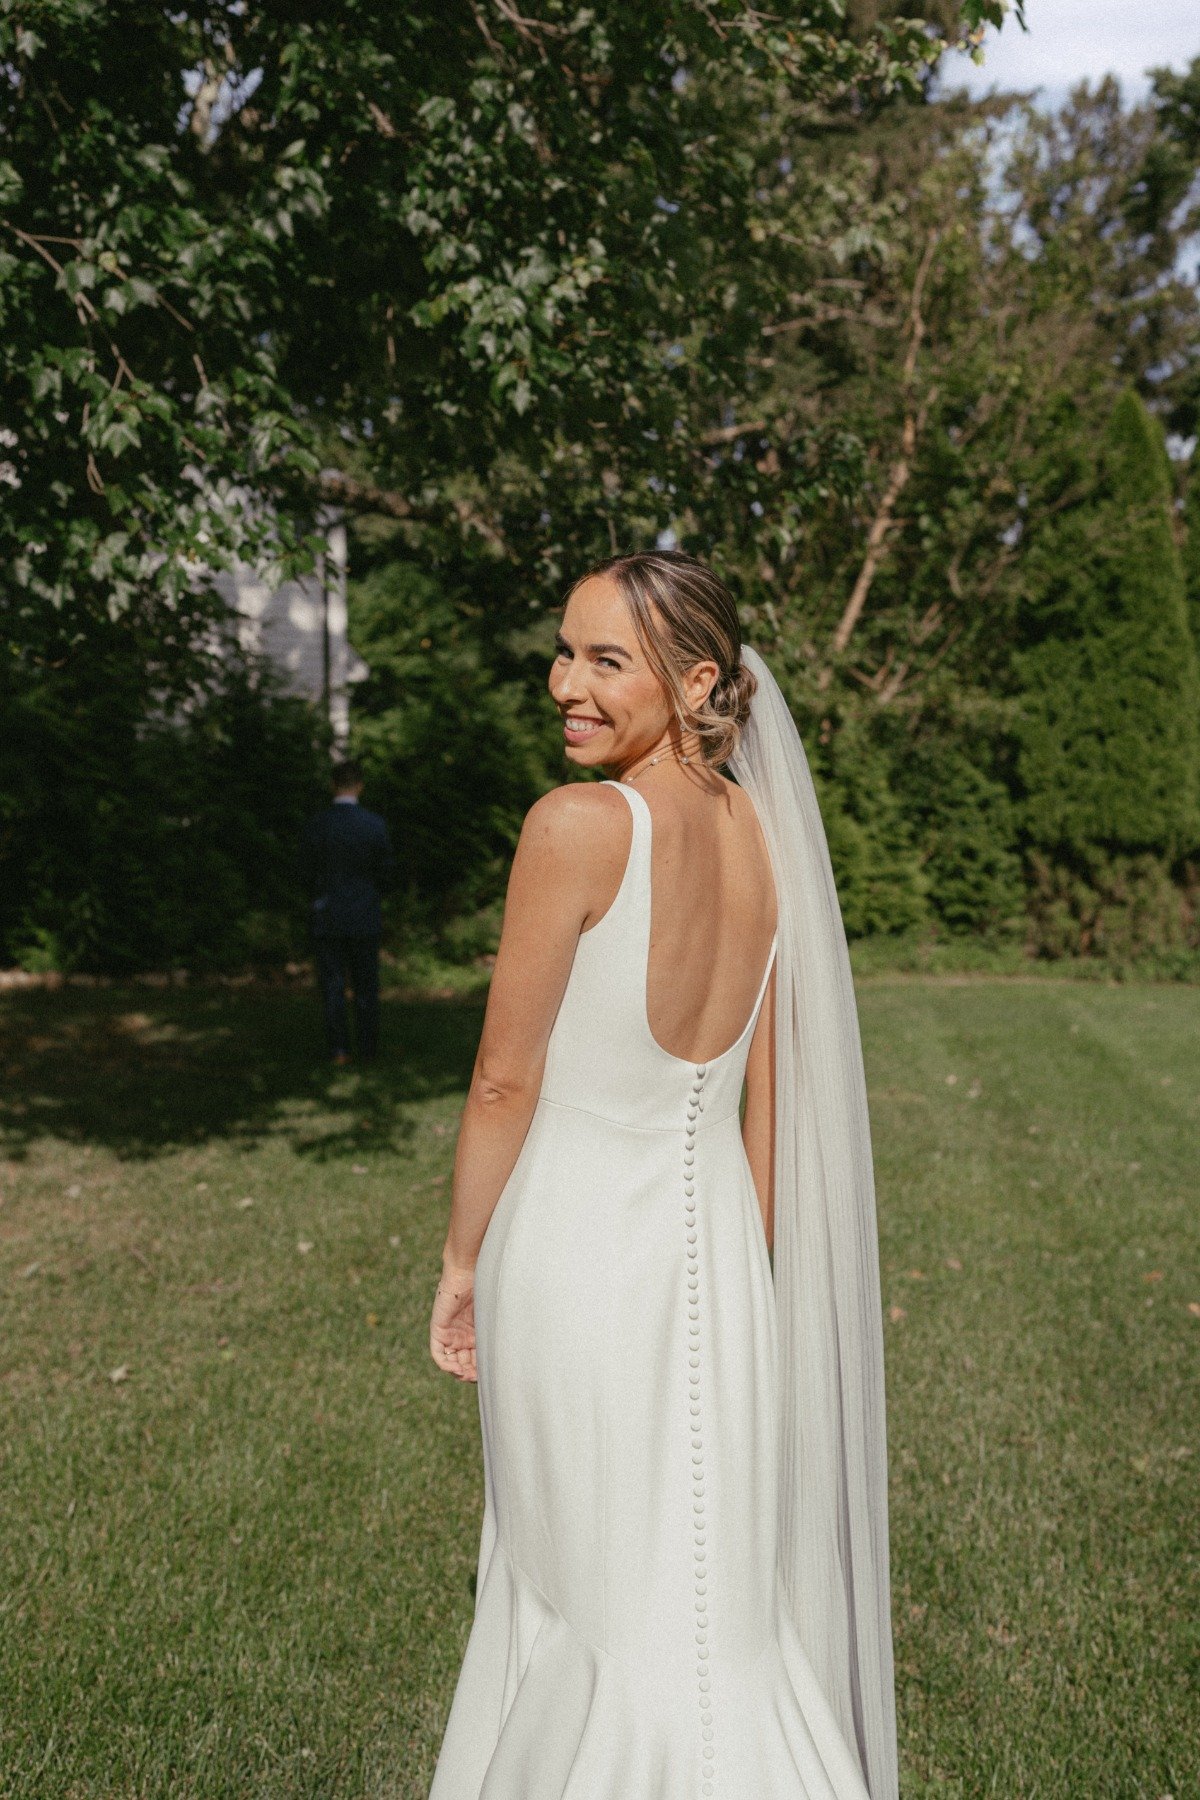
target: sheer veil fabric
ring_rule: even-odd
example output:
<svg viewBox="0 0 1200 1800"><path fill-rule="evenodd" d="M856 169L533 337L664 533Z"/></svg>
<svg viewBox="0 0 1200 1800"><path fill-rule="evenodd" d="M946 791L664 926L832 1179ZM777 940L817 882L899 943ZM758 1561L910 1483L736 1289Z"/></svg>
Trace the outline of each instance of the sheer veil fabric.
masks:
<svg viewBox="0 0 1200 1800"><path fill-rule="evenodd" d="M749 722L728 765L755 805L773 866L779 911L776 972L775 1219L774 1275L779 1344L779 1560L783 1590L793 1623L849 1745L856 1750L871 1800L897 1800L898 1780L888 1549L886 1433L881 1302L875 1196L864 1068L846 938L816 793L799 732L767 663L751 646L742 646L742 662L758 679Z"/></svg>

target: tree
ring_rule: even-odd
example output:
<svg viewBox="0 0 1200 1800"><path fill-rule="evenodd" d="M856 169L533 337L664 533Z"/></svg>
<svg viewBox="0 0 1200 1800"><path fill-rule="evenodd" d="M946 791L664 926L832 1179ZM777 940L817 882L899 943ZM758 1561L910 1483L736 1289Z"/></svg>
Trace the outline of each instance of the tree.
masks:
<svg viewBox="0 0 1200 1800"><path fill-rule="evenodd" d="M277 966L302 950L303 899L296 877L295 839L299 823L324 797L328 758L315 713L305 703L263 691L263 672L241 659L235 646L174 712L162 713L152 677L153 655L131 653L129 621L92 620L77 657L4 692L0 755L0 949L5 960L44 970L237 967L253 961Z"/></svg>
<svg viewBox="0 0 1200 1800"><path fill-rule="evenodd" d="M695 422L715 428L731 394L749 394L745 350L757 334L758 294L775 279L758 114L777 91L818 112L915 84L945 38L891 8L860 30L846 25L836 0L790 0L766 13L735 0L687 0L655 9L619 0L591 8L550 0L532 17L501 0L451 0L442 8L379 8L361 0L322 9L243 7L207 0L154 13L130 0L4 0L0 13L0 308L12 476L0 547L18 604L128 608L147 592L177 613L192 603L198 559L303 554L319 461L339 442L356 471L326 486L345 500L460 529L553 579L574 546L605 547L608 518L665 515L707 476ZM952 32L1003 16L1001 0L940 6ZM274 538L237 496L248 489L278 498Z"/></svg>
<svg viewBox="0 0 1200 1800"><path fill-rule="evenodd" d="M1200 658L1200 462L1194 453L1184 494L1182 556L1189 623L1196 654Z"/></svg>
<svg viewBox="0 0 1200 1800"><path fill-rule="evenodd" d="M1200 729L1200 682L1186 614L1183 571L1171 527L1172 486L1161 429L1134 392L1125 393L1113 412L1089 494L1045 534L1030 564L1028 598L1029 647L1020 658L1026 688L1021 709L1019 775L1025 791L1024 818L1030 842L1051 854L1150 851L1171 861L1196 846Z"/></svg>
<svg viewBox="0 0 1200 1800"><path fill-rule="evenodd" d="M0 561L6 569L0 707L36 688L43 724L76 725L98 642L129 709L120 730L132 742L150 717L175 715L209 684L220 610L201 573L239 553L268 572L304 562L314 508L332 495L365 518L392 520L403 554L438 572L461 617L482 606L488 649L554 595L565 573L616 544L695 530L718 542L732 519L750 540L759 473L739 449L769 375L759 364L761 321L843 225L832 198L808 228L792 206L773 122L804 113L818 130L916 90L943 43L1004 14L1000 0L935 0L925 17L885 3L844 16L836 0L788 0L766 12L737 0L511 6L507 0L450 0L442 8L381 8L362 0L321 8L245 7L203 0L156 12L128 0L0 0L0 362L9 406L0 453ZM815 486L802 454L786 461L798 507ZM18 806L7 822L9 846L31 837L31 816ZM831 479L854 483L853 445Z"/></svg>

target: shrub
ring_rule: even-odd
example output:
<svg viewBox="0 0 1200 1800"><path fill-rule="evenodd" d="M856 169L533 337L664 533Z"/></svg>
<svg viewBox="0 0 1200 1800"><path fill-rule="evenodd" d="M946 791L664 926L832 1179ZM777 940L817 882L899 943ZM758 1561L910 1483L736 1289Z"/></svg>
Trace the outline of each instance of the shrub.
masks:
<svg viewBox="0 0 1200 1800"><path fill-rule="evenodd" d="M892 764L886 747L873 733L869 719L846 720L828 750L814 758L813 765L845 927L849 938L904 933L927 919L926 881L917 847L894 786Z"/></svg>
<svg viewBox="0 0 1200 1800"><path fill-rule="evenodd" d="M1032 850L1028 855L1031 949L1041 957L1101 957L1116 966L1131 964L1147 955L1183 957L1200 948L1194 892L1174 881L1162 859L1149 853L1111 856L1102 851L1083 852L1069 860Z"/></svg>
<svg viewBox="0 0 1200 1800"><path fill-rule="evenodd" d="M1090 494L1055 524L1030 556L1031 582L1026 623L1032 641L1018 663L1023 686L1018 769L1024 791L1023 820L1029 844L1047 858L1091 857L1098 850L1131 855L1150 852L1170 861L1196 846L1197 784L1200 773L1200 679L1186 616L1183 571L1171 528L1169 474L1160 426L1131 391L1114 410Z"/></svg>
<svg viewBox="0 0 1200 1800"><path fill-rule="evenodd" d="M177 966L210 970L283 960L302 946L303 899L296 877L295 839L303 818L324 794L325 761L320 720L306 703L278 698L255 670L232 661L185 709L163 718L136 662L116 636L62 671L51 670L9 695L0 758L0 957L27 967L116 972Z"/></svg>
<svg viewBox="0 0 1200 1800"><path fill-rule="evenodd" d="M906 811L922 863L931 914L945 932L957 935L973 933L994 944L1020 932L1023 908L1022 868L1017 845L1017 814L1006 786L972 760L960 742L948 733L940 733L929 740L908 747L898 759Z"/></svg>
<svg viewBox="0 0 1200 1800"><path fill-rule="evenodd" d="M492 923L464 933L453 930L454 921L489 908L503 895L511 856L527 809L561 774L561 740L553 707L544 691L544 663L535 670L487 635L487 618L473 617L459 599L410 562L388 561L351 586L351 635L372 673L355 691L353 746L367 773L368 801L387 817L396 847L400 874L392 916L407 939L431 933L447 953L474 955L493 933Z"/></svg>

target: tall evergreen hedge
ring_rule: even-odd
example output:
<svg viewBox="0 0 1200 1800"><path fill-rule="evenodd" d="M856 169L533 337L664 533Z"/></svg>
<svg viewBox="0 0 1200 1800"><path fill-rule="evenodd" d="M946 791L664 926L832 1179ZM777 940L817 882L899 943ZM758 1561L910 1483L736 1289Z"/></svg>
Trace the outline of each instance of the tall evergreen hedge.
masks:
<svg viewBox="0 0 1200 1800"><path fill-rule="evenodd" d="M1188 617L1195 651L1200 659L1200 447L1194 453L1184 500L1183 518L1185 535L1182 552Z"/></svg>
<svg viewBox="0 0 1200 1800"><path fill-rule="evenodd" d="M1097 849L1108 854L1149 852L1172 861L1197 843L1197 784L1200 777L1200 679L1187 614L1183 565L1172 533L1170 472L1161 428L1135 393L1127 391L1113 409L1088 496L1063 514L1032 555L1027 627L1029 646L1022 655L1018 771L1024 789L1023 820L1028 842L1037 851L1092 861Z"/></svg>

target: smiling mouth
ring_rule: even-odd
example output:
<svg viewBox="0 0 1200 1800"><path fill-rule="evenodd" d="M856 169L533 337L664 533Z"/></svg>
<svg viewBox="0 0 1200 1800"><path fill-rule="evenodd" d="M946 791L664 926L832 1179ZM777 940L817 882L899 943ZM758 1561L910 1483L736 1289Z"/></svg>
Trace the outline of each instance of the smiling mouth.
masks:
<svg viewBox="0 0 1200 1800"><path fill-rule="evenodd" d="M564 734L569 738L581 741L590 737L605 726L603 720L588 717L567 715L563 719Z"/></svg>

